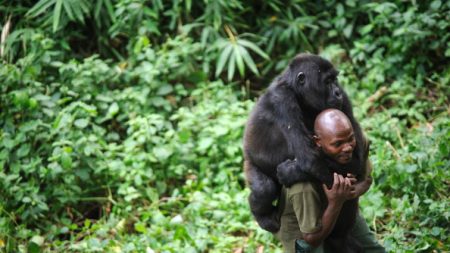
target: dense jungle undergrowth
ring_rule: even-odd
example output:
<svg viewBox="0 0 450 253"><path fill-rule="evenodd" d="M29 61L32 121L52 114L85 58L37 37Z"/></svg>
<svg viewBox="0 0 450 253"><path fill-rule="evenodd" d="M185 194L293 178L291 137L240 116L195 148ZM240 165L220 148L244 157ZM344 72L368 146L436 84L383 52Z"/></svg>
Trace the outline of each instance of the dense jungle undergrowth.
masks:
<svg viewBox="0 0 450 253"><path fill-rule="evenodd" d="M281 252L281 245L271 235L258 227L249 211L242 167L242 133L248 115L257 97L297 53L304 52L319 54L333 62L340 71L339 81L352 99L355 114L372 143L370 156L374 169L374 184L360 201L361 211L382 244L391 252L450 252L450 145L449 95L450 91L450 1L314 1L172 0L40 0L4 1L0 4L0 252Z"/></svg>

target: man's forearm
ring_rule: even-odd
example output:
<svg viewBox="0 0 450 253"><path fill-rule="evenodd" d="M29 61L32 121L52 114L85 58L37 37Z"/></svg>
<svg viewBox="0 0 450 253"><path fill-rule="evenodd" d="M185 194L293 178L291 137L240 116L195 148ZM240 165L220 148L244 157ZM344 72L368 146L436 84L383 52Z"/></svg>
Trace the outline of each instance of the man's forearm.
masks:
<svg viewBox="0 0 450 253"><path fill-rule="evenodd" d="M359 182L354 185L355 187L355 192L357 197L359 197L366 193L369 189L372 183L372 178L369 176L367 176L364 181Z"/></svg>
<svg viewBox="0 0 450 253"><path fill-rule="evenodd" d="M327 238L330 233L334 227L335 224L341 210L343 204L329 203L322 217L322 225L321 230L315 233L304 234L304 240L309 244L314 247L318 247L323 241L326 237Z"/></svg>

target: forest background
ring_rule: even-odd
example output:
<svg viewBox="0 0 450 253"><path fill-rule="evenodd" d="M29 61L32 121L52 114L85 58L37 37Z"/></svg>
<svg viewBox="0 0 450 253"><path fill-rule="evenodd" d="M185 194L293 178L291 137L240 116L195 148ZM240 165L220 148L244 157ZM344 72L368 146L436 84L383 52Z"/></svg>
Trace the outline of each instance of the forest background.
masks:
<svg viewBox="0 0 450 253"><path fill-rule="evenodd" d="M260 229L250 214L242 166L242 134L247 117L257 98L298 52L312 52L331 60L340 71L339 81L352 99L355 114L372 143L370 156L374 169L374 184L360 201L361 211L382 244L391 252L450 252L450 155L449 83L450 79L450 1L429 1L317 1L171 0L40 0L4 1L0 3L1 46L0 50L0 252L281 252L281 247L271 234Z"/></svg>

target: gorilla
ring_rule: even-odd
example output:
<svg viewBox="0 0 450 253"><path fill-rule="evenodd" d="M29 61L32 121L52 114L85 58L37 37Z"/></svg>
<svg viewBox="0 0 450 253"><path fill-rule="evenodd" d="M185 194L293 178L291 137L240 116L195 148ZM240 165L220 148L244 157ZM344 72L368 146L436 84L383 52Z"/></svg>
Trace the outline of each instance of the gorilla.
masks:
<svg viewBox="0 0 450 253"><path fill-rule="evenodd" d="M347 95L339 85L337 78L338 72L330 62L318 56L310 54L299 54L290 63L283 73L274 79L265 93L261 96L250 115L245 128L243 147L244 153L244 167L246 180L251 192L249 198L250 209L259 225L264 229L273 233L278 231L280 226L276 203L280 194L281 184L288 187L297 182L316 181L323 183L330 187L333 182L333 173L329 172L330 162L321 158L312 138L315 118L323 109L334 108L344 112L351 122L354 132L356 143L350 167L344 173L352 173L359 181L365 177L365 166L367 154L363 146L364 139L360 126L353 116L352 105ZM341 211L346 217L339 218L335 228L335 235L348 232L353 224L356 216L358 206L357 201Z"/></svg>

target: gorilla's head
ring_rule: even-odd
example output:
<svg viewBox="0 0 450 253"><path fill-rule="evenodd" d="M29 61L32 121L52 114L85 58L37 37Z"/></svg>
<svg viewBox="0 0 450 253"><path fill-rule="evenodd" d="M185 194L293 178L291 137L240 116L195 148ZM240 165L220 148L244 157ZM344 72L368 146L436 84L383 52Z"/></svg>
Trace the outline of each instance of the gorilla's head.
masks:
<svg viewBox="0 0 450 253"><path fill-rule="evenodd" d="M300 103L307 107L308 109L318 113L324 109L331 108L341 109L344 98L344 92L339 85L337 78L338 72L330 62L318 56L309 54L299 54L292 60L284 74L284 78L295 93Z"/></svg>

